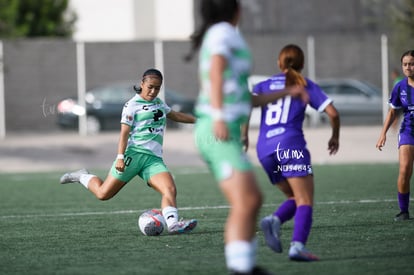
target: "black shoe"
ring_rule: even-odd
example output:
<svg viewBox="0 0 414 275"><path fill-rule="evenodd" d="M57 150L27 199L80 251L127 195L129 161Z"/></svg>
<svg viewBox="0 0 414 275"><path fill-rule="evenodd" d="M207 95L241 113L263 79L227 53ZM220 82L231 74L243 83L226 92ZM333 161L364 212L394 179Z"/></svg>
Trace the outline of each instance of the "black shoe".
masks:
<svg viewBox="0 0 414 275"><path fill-rule="evenodd" d="M257 266L255 267L254 267L252 271L248 272L240 272L230 271L229 275L273 275L273 274Z"/></svg>
<svg viewBox="0 0 414 275"><path fill-rule="evenodd" d="M409 214L409 212L401 212L395 216L394 221L399 221L408 220L410 219Z"/></svg>

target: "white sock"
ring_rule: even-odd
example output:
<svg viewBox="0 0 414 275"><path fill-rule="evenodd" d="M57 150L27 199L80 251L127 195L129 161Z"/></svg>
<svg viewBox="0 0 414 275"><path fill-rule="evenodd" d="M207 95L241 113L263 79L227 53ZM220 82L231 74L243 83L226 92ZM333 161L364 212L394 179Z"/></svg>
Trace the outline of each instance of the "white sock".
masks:
<svg viewBox="0 0 414 275"><path fill-rule="evenodd" d="M88 189L88 184L91 178L96 177L95 175L89 174L82 174L80 177L80 183Z"/></svg>
<svg viewBox="0 0 414 275"><path fill-rule="evenodd" d="M168 229L171 225L172 225L178 221L178 212L177 208L170 206L168 206L164 208L163 207L162 212L163 216L167 224Z"/></svg>
<svg viewBox="0 0 414 275"><path fill-rule="evenodd" d="M255 241L253 242L244 241L240 240L241 241L233 241L225 245L225 252L226 264L228 269L237 272L250 272L253 268L255 264L255 260L256 256L254 255L255 251L254 247L256 243Z"/></svg>

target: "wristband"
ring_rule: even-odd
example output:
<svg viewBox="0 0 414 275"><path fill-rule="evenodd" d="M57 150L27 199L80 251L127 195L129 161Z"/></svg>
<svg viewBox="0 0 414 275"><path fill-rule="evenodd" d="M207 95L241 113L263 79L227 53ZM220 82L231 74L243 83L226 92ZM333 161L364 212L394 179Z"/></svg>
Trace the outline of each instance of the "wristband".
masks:
<svg viewBox="0 0 414 275"><path fill-rule="evenodd" d="M224 118L224 114L222 110L223 109L216 109L212 108L211 111L211 116L214 121L221 120L225 119Z"/></svg>
<svg viewBox="0 0 414 275"><path fill-rule="evenodd" d="M124 155L122 154L118 154L116 158L117 159L124 159Z"/></svg>

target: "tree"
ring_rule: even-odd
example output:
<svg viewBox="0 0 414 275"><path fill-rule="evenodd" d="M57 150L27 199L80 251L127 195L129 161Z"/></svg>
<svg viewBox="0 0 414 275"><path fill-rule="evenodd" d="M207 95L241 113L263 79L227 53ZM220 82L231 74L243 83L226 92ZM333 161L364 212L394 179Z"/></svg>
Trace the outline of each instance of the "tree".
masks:
<svg viewBox="0 0 414 275"><path fill-rule="evenodd" d="M393 30L393 36L395 41L394 50L400 55L403 51L408 50L413 48L414 40L414 0L401 0L403 1L398 1L393 4L392 16Z"/></svg>
<svg viewBox="0 0 414 275"><path fill-rule="evenodd" d="M74 24L77 18L75 13L69 10L68 4L70 0L0 0L0 37L16 38L17 37L70 37L73 32Z"/></svg>
<svg viewBox="0 0 414 275"><path fill-rule="evenodd" d="M16 21L17 16L18 4L18 0L0 0L0 37L6 36L7 37L8 36L15 31L15 26L14 22Z"/></svg>
<svg viewBox="0 0 414 275"><path fill-rule="evenodd" d="M392 67L396 67L400 66L399 62L399 58L403 52L413 48L414 40L414 0L395 0L391 1L387 0L361 0L364 8L364 22L373 29L376 28L389 37L389 43L391 51L391 59Z"/></svg>

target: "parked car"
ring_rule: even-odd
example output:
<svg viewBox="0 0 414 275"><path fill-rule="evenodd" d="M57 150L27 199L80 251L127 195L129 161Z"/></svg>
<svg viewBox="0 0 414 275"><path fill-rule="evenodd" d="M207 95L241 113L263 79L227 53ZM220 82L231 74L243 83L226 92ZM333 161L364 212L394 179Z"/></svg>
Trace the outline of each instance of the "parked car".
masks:
<svg viewBox="0 0 414 275"><path fill-rule="evenodd" d="M354 79L322 79L317 81L319 85L332 100L341 117L341 124L358 125L382 124L382 114L383 102L381 90L370 83ZM321 115L321 119L322 123L326 121L326 116Z"/></svg>
<svg viewBox="0 0 414 275"><path fill-rule="evenodd" d="M321 88L332 100L341 117L341 124L354 125L359 125L382 124L382 97L380 89L369 83L360 80L343 78L345 79L321 79L316 82ZM305 116L305 125L313 127L329 123L327 115L319 112L307 105ZM251 118L251 126L257 126L260 124L260 108L254 108ZM255 84L268 78L271 76L262 76L252 75L249 80L251 87Z"/></svg>
<svg viewBox="0 0 414 275"><path fill-rule="evenodd" d="M112 130L119 129L122 110L125 103L135 95L132 83L123 83L114 83L97 87L86 92L85 96L87 119L87 128L89 133L95 133L106 130ZM57 118L57 124L63 129L77 129L79 116L85 114L85 109L78 105L77 98L72 97L63 100L58 103L57 108L58 113ZM193 113L195 101L167 88L164 91L165 101L173 110L188 113ZM173 128L177 128L179 124L171 120L167 120L167 126Z"/></svg>

